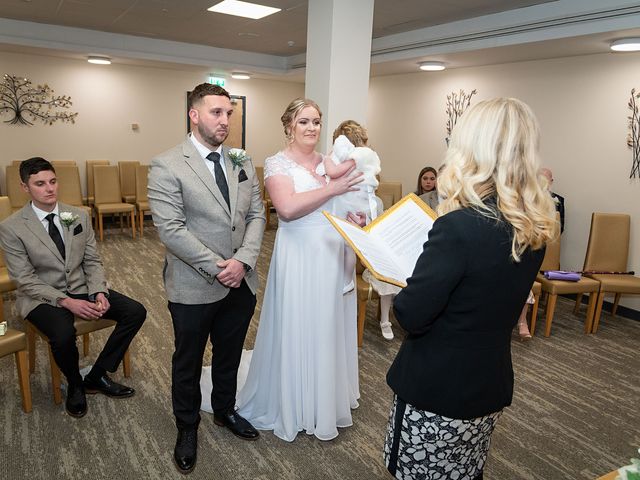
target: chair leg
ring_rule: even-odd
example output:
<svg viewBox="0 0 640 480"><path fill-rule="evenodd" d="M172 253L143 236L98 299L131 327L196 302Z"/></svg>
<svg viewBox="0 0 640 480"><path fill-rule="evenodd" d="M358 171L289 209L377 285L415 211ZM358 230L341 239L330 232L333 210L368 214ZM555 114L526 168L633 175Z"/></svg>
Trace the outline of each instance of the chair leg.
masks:
<svg viewBox="0 0 640 480"><path fill-rule="evenodd" d="M32 399L29 378L28 356L26 351L23 350L15 353L15 358L21 394L23 410L26 414L32 411Z"/></svg>
<svg viewBox="0 0 640 480"><path fill-rule="evenodd" d="M26 322L26 330L28 347L29 369L30 374L34 373L35 371L36 358L35 351L36 334L33 326L28 322Z"/></svg>
<svg viewBox="0 0 640 480"><path fill-rule="evenodd" d="M585 333L589 334L590 333L595 333L593 330L594 324L593 326L594 316L594 311L596 303L596 297L598 296L598 292L592 292L589 296L589 300L587 310L587 316L585 322Z"/></svg>
<svg viewBox="0 0 640 480"><path fill-rule="evenodd" d="M140 234L140 238L144 237L143 236L143 229L144 213L141 209L138 213L139 221Z"/></svg>
<svg viewBox="0 0 640 480"><path fill-rule="evenodd" d="M132 234L132 238L135 239L136 237L136 229L135 212L133 209L130 214L130 218Z"/></svg>
<svg viewBox="0 0 640 480"><path fill-rule="evenodd" d="M582 298L583 293L578 293L576 296L576 302L574 308L574 314L578 314L580 309Z"/></svg>
<svg viewBox="0 0 640 480"><path fill-rule="evenodd" d="M85 334L82 336L83 344L83 356L85 357L89 355L90 342L90 338L89 334Z"/></svg>
<svg viewBox="0 0 640 480"><path fill-rule="evenodd" d="M124 229L123 215L121 211L119 214L120 220L121 233L123 233Z"/></svg>
<svg viewBox="0 0 640 480"><path fill-rule="evenodd" d="M366 300L358 300L357 325L358 343L358 347L362 347L363 343L364 323L365 323L367 302Z"/></svg>
<svg viewBox="0 0 640 480"><path fill-rule="evenodd" d="M127 349L123 357L122 363L123 365L123 371L125 378L129 378L131 374L131 366L130 353L130 349Z"/></svg>
<svg viewBox="0 0 640 480"><path fill-rule="evenodd" d="M545 338L550 336L552 322L555 308L557 299L557 294L549 294L547 303L546 312L545 334Z"/></svg>
<svg viewBox="0 0 640 480"><path fill-rule="evenodd" d="M596 303L595 312L593 319L592 332L594 334L597 332L602 311L603 302L604 300L605 292L601 291L598 294Z"/></svg>
<svg viewBox="0 0 640 480"><path fill-rule="evenodd" d="M532 338L534 336L537 319L537 315L539 306L540 295L534 295L534 303L531 310L530 335L531 334Z"/></svg>
<svg viewBox="0 0 640 480"><path fill-rule="evenodd" d="M614 302L611 313L612 317L615 317L620 299L622 294L620 293L616 293L615 296Z"/></svg>
<svg viewBox="0 0 640 480"><path fill-rule="evenodd" d="M52 386L53 389L54 403L59 405L62 401L61 388L61 373L54 358L50 345L48 343L48 348L50 363Z"/></svg>
<svg viewBox="0 0 640 480"><path fill-rule="evenodd" d="M98 217L99 233L99 237L100 241L103 241L103 218L102 213L98 213Z"/></svg>

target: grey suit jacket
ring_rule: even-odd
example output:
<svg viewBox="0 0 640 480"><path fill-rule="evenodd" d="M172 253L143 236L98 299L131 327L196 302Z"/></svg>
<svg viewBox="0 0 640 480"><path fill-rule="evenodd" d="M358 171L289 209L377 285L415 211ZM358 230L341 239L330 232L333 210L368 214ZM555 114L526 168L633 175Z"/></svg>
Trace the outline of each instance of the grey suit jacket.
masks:
<svg viewBox="0 0 640 480"><path fill-rule="evenodd" d="M228 207L212 175L191 140L187 138L183 143L159 155L152 160L148 181L148 196L154 222L167 251L163 273L168 300L175 303L190 304L216 303L228 294L229 289L218 282L215 276L222 270L215 264L221 260L235 258L252 268L244 277L253 294L257 291L258 280L255 268L260 249L264 229L265 217L259 182L253 165L249 160L240 167L233 167L227 156L228 148L222 147L227 172L230 202Z"/></svg>
<svg viewBox="0 0 640 480"><path fill-rule="evenodd" d="M65 259L63 259L55 244L33 210L30 201L21 209L0 223L0 242L3 248L10 277L18 285L16 305L19 314L24 318L41 303L57 307L57 299L66 298L68 293L91 295L108 290L103 267L96 248L95 236L88 216L85 211L62 203L58 204L59 212L71 212L79 216L78 220L68 228L63 226L62 233L65 245Z"/></svg>

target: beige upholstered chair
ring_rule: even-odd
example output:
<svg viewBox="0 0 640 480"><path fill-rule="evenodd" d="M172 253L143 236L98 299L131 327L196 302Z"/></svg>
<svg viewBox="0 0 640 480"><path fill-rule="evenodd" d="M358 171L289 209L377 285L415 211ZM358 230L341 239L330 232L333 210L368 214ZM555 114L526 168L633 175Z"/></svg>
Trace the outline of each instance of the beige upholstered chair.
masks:
<svg viewBox="0 0 640 480"><path fill-rule="evenodd" d="M27 346L27 341L25 333L9 328L4 336L0 336L0 358L14 353L22 401L22 407L25 413L31 412L32 408L32 402L31 391L29 381Z"/></svg>
<svg viewBox="0 0 640 480"><path fill-rule="evenodd" d="M402 198L402 186L401 182L383 182L381 181L376 191L375 195L379 197L382 201L384 210L386 210Z"/></svg>
<svg viewBox="0 0 640 480"><path fill-rule="evenodd" d="M137 161L119 161L118 164L122 197L122 202L136 204L136 168L141 164Z"/></svg>
<svg viewBox="0 0 640 480"><path fill-rule="evenodd" d="M64 164L55 166L56 172L56 176L58 183L58 199L60 202L75 206L86 211L90 219L92 219L92 208L83 204L82 194L80 181L79 168L74 165Z"/></svg>
<svg viewBox="0 0 640 480"><path fill-rule="evenodd" d="M35 370L35 360L36 362L35 349L36 335L40 336L47 345L49 355L54 402L56 404L60 404L62 400L61 389L61 372L54 359L47 337L37 329L34 325L25 320L27 327L27 337L29 349L29 370L32 374ZM87 356L89 352L90 333L110 327L115 326L116 322L108 319L88 320L84 320L76 318L74 324L76 331L76 336L83 336L83 355ZM130 353L127 349L122 361L124 376L129 378L130 374Z"/></svg>
<svg viewBox="0 0 640 480"><path fill-rule="evenodd" d="M62 166L76 166L76 164L75 160L52 160L51 163L57 171L57 167Z"/></svg>
<svg viewBox="0 0 640 480"><path fill-rule="evenodd" d="M9 197L5 196L0 196L0 221L2 221L13 213L10 200Z"/></svg>
<svg viewBox="0 0 640 480"><path fill-rule="evenodd" d="M362 274L365 268L362 264L359 257L356 262L356 282L357 304L357 325L358 347L362 347L363 343L364 327L366 316L367 305L370 300L379 299L379 295L371 286L368 282L363 279Z"/></svg>
<svg viewBox="0 0 640 480"><path fill-rule="evenodd" d="M266 224L265 228L269 228L270 224L270 217L271 209L273 205L264 184L264 167L260 166L256 166L255 169L259 180L261 192L262 194L263 204L265 211L266 220Z"/></svg>
<svg viewBox="0 0 640 480"><path fill-rule="evenodd" d="M91 207L94 203L94 179L93 170L94 166L99 165L109 165L109 160L87 160L86 163L87 204Z"/></svg>
<svg viewBox="0 0 640 480"><path fill-rule="evenodd" d="M19 171L19 165L8 165L6 168L6 191L11 203L12 211L14 212L22 208L26 203L30 201L30 196L22 189Z"/></svg>
<svg viewBox="0 0 640 480"><path fill-rule="evenodd" d="M136 201L137 213L139 220L140 236L143 237L143 225L145 212L150 212L147 189L148 181L148 177L149 165L139 165L136 169Z"/></svg>
<svg viewBox="0 0 640 480"><path fill-rule="evenodd" d="M93 167L94 183L94 208L97 215L99 239L103 240L103 214L128 213L130 216L132 235L135 239L135 205L122 202L122 196L120 186L119 174L117 166L107 166L97 165ZM121 218L121 230L122 228L122 216Z"/></svg>
<svg viewBox="0 0 640 480"><path fill-rule="evenodd" d="M535 328L537 319L537 315L539 307L539 302L541 294L541 285L538 281L534 281L531 291L533 292L534 302L531 311L530 333L533 336L535 332Z"/></svg>
<svg viewBox="0 0 640 480"><path fill-rule="evenodd" d="M603 273L585 273L591 278L599 282L599 289L595 312L593 327L593 333L597 332L602 311L603 302L606 295L615 295L611 316L615 316L621 295L626 294L640 294L640 277L622 273L627 271L630 233L630 216L625 214L593 213L592 216L590 232L583 270L587 272L605 272ZM578 295L576 302L576 310L580 305L582 295Z"/></svg>
<svg viewBox="0 0 640 480"><path fill-rule="evenodd" d="M576 294L589 293L590 297L585 322L585 333L590 333L592 328L593 316L599 284L597 281L583 277L577 282L573 282L558 280L547 280L542 273L539 273L536 279L541 285L542 292L548 296L546 310L545 337L549 337L558 295L565 294ZM554 270L560 270L560 250L561 242L559 236L558 239L547 244L545 256L541 267L541 271ZM536 326L532 323L531 332L533 336Z"/></svg>

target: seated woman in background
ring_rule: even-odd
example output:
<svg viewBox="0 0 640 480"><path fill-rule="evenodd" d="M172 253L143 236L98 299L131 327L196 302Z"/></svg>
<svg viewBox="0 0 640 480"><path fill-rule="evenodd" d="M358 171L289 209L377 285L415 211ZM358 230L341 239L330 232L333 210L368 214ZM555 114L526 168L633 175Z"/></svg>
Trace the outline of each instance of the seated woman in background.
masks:
<svg viewBox="0 0 640 480"><path fill-rule="evenodd" d="M538 180L538 125L530 108L519 100L500 98L479 103L469 109L454 128L443 171L438 181L444 199L440 207L441 215L435 222L407 285L396 297L394 304L395 317L407 334L386 378L395 394L384 449L384 459L390 473L399 479L430 478L482 479L491 434L503 408L511 404L514 382L510 348L511 334L543 259L546 243L558 235L553 201Z"/></svg>
<svg viewBox="0 0 640 480"><path fill-rule="evenodd" d="M418 175L417 188L415 192L431 209L435 211L439 203L437 188L437 172L433 167L427 166L422 169Z"/></svg>

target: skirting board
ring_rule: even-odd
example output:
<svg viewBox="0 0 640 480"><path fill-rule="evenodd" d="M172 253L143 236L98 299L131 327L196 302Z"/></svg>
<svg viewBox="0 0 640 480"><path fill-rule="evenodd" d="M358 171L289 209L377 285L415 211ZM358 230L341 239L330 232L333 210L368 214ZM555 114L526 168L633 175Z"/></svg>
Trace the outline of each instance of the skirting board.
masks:
<svg viewBox="0 0 640 480"><path fill-rule="evenodd" d="M619 305L617 310L616 315L622 316L633 320L640 321L640 311L620 305ZM610 314L614 303L606 300L603 303L603 311L609 312ZM589 295L585 294L582 297L582 304L588 304ZM562 297L569 298L575 301L576 295L574 294L564 294L566 295L561 295Z"/></svg>

